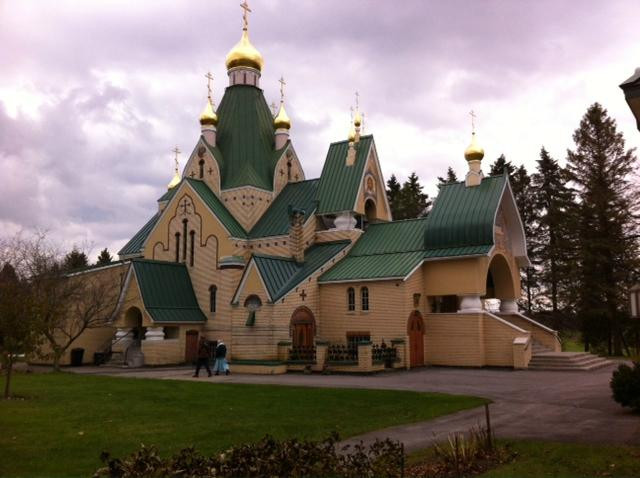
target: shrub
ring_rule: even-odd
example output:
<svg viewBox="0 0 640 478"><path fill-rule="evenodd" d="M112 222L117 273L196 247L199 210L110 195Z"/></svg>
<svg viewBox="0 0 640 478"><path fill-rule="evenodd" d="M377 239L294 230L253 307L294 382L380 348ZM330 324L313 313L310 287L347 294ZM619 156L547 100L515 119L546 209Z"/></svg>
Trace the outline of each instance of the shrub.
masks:
<svg viewBox="0 0 640 478"><path fill-rule="evenodd" d="M625 407L629 407L636 412L640 412L640 362L635 362L632 367L622 363L613 373L610 383L614 400Z"/></svg>
<svg viewBox="0 0 640 478"><path fill-rule="evenodd" d="M279 441L268 435L256 443L236 446L218 455L207 457L202 455L192 448L187 448L170 458L161 458L155 448L142 445L140 449L124 459L114 458L107 452L102 452L101 459L106 465L95 473L94 477L126 478L171 476L177 478L206 477L269 477L276 476L299 477L326 476L351 478L362 477L402 477L404 464L404 452L401 444L390 440L378 441L368 447L361 442L353 447L346 446L339 450L337 446L339 438L336 433L321 441L302 441L295 439Z"/></svg>

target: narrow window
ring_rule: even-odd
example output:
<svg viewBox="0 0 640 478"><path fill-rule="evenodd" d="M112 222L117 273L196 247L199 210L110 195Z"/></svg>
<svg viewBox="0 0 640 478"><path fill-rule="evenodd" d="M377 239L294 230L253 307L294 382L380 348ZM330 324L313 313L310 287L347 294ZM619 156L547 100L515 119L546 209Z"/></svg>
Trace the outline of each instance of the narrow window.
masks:
<svg viewBox="0 0 640 478"><path fill-rule="evenodd" d="M178 231L175 235L176 242L175 245L175 261L178 262L179 262L180 255L179 257L180 249L180 234Z"/></svg>
<svg viewBox="0 0 640 478"><path fill-rule="evenodd" d="M348 305L348 311L355 311L355 292L354 288L350 287L347 291Z"/></svg>
<svg viewBox="0 0 640 478"><path fill-rule="evenodd" d="M199 164L199 176L201 180L204 176L204 160L202 159L200 159Z"/></svg>
<svg viewBox="0 0 640 478"><path fill-rule="evenodd" d="M184 218L183 223L183 242L182 261L186 263L187 249L187 228L188 220Z"/></svg>
<svg viewBox="0 0 640 478"><path fill-rule="evenodd" d="M243 74L243 84L247 84L247 78L246 74L247 75L245 71Z"/></svg>
<svg viewBox="0 0 640 478"><path fill-rule="evenodd" d="M195 231L191 230L193 231L190 231L190 266L193 267L194 265L194 257L195 235Z"/></svg>
<svg viewBox="0 0 640 478"><path fill-rule="evenodd" d="M291 180L292 164L290 160L288 161L287 162L287 176L289 182Z"/></svg>
<svg viewBox="0 0 640 478"><path fill-rule="evenodd" d="M209 289L210 295L210 312L216 312L216 304L217 286L213 285L211 285Z"/></svg>
<svg viewBox="0 0 640 478"><path fill-rule="evenodd" d="M361 290L361 310L366 311L370 310L369 309L369 292L367 287L362 287Z"/></svg>

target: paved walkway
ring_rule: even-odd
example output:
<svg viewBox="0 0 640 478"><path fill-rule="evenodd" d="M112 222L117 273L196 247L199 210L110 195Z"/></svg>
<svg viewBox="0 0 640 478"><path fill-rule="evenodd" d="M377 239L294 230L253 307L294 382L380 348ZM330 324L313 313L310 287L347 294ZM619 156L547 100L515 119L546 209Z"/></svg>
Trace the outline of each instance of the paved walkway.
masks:
<svg viewBox="0 0 640 478"><path fill-rule="evenodd" d="M492 426L497 437L539 439L591 443L640 444L640 417L619 406L611 398L609 382L613 368L609 367L590 372L519 371L492 369L428 368L399 372L383 373L371 376L337 375L314 375L292 374L267 376L259 375L238 375L192 378L192 369L180 368L127 370L89 367L69 369L79 373L89 373L147 378L189 380L219 383L275 384L318 387L338 387L424 391L481 396L493 400L490 406ZM402 441L408 451L426 447L454 432L467 430L478 423L484 423L484 409L480 408L457 413L426 422L383 429L353 438L349 442L361 440L368 442L377 438L390 438Z"/></svg>

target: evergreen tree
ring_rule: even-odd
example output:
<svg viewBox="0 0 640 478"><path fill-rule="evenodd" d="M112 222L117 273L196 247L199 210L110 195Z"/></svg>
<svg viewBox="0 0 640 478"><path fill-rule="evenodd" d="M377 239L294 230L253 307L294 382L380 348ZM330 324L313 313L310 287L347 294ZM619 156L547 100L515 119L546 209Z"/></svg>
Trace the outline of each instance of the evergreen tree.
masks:
<svg viewBox="0 0 640 478"><path fill-rule="evenodd" d="M399 213L400 205L400 196L401 186L394 174L393 173L387 182L387 187L386 192L389 204L393 218L396 219Z"/></svg>
<svg viewBox="0 0 640 478"><path fill-rule="evenodd" d="M533 226L529 240L538 270L538 276L541 293L550 300L552 316L557 324L561 307L566 310L570 303L569 291L571 286L573 249L572 244L572 223L569 216L573 203L573 194L568 185L568 174L543 147L540 153L540 158L537 162L537 170L532 176L531 188L533 204L538 219Z"/></svg>
<svg viewBox="0 0 640 478"><path fill-rule="evenodd" d="M74 246L71 252L66 255L63 262L63 270L69 271L86 267L89 265L88 258L85 253L80 251Z"/></svg>
<svg viewBox="0 0 640 478"><path fill-rule="evenodd" d="M504 170L506 168L510 177L512 177L516 170L515 166L509 161L507 161L505 155L501 154L494 163L490 165L490 169L489 176L499 175L503 174Z"/></svg>
<svg viewBox="0 0 640 478"><path fill-rule="evenodd" d="M107 248L103 249L98 257L96 264L99 265L105 265L110 264L113 260L113 258L110 253L109 253Z"/></svg>
<svg viewBox="0 0 640 478"><path fill-rule="evenodd" d="M454 170L450 167L448 167L447 172L445 177L442 177L438 176L438 186L445 184L457 182L458 180L457 176Z"/></svg>
<svg viewBox="0 0 640 478"><path fill-rule="evenodd" d="M624 293L631 279L631 272L636 266L638 258L637 213L639 194L629 179L636 160L633 150L626 150L623 136L617 129L615 120L609 117L606 110L599 103L594 103L586 112L574 134L575 150L568 150L568 169L579 198L575 208L577 222L579 285L577 296L577 311L582 320L583 336L586 350L591 345L607 344L609 353L622 354L623 322L627 305Z"/></svg>
<svg viewBox="0 0 640 478"><path fill-rule="evenodd" d="M420 184L419 179L414 171L403 184L400 193L400 201L401 205L398 216L396 219L410 219L425 216L431 203L427 194L423 193L423 186Z"/></svg>
<svg viewBox="0 0 640 478"><path fill-rule="evenodd" d="M517 168L508 162L504 162L503 154L494 165L502 161L503 170L496 174L501 174L506 170L514 170L510 175L510 181L527 240L527 254L531 260L535 262L535 252L532 246L533 226L535 223L537 214L531 194L531 178L523 165ZM528 267L521 271L521 283L526 296L526 301L525 305L529 315L532 311L533 303L536 294L537 282L535 271L532 267Z"/></svg>

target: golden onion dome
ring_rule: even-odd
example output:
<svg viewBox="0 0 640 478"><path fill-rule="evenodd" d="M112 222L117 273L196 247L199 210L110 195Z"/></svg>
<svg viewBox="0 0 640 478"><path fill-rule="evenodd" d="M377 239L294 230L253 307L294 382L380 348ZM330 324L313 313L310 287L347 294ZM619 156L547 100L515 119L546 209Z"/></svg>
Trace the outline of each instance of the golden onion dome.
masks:
<svg viewBox="0 0 640 478"><path fill-rule="evenodd" d="M465 159L468 161L481 161L484 156L484 149L477 143L475 132L472 132L472 139L470 145L466 149L464 153Z"/></svg>
<svg viewBox="0 0 640 478"><path fill-rule="evenodd" d="M252 45L249 39L248 30L244 29L240 40L229 52L226 57L226 66L228 70L237 67L249 67L261 71L264 65L264 61L262 56L258 50Z"/></svg>
<svg viewBox="0 0 640 478"><path fill-rule="evenodd" d="M171 181L168 185L168 189L172 189L178 185L181 181L181 177L177 169L176 168L175 173Z"/></svg>
<svg viewBox="0 0 640 478"><path fill-rule="evenodd" d="M201 115L199 120L201 125L211 125L216 126L218 123L218 119L217 115L214 110L210 99L209 99Z"/></svg>
<svg viewBox="0 0 640 478"><path fill-rule="evenodd" d="M291 129L291 122L285 110L283 101L282 103L281 101L279 110L274 120L274 128L279 129L283 128L286 129Z"/></svg>
<svg viewBox="0 0 640 478"><path fill-rule="evenodd" d="M360 127L362 123L362 117L359 111L356 111L356 113L354 121L354 126L356 127Z"/></svg>

